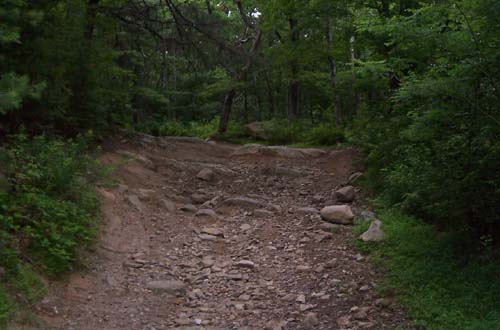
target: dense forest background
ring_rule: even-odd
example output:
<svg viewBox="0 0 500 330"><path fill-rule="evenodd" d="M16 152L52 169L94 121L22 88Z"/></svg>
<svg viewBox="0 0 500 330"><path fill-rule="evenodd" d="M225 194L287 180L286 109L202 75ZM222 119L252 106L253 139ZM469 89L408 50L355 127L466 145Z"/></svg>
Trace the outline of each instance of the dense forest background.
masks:
<svg viewBox="0 0 500 330"><path fill-rule="evenodd" d="M21 230L29 220L14 225L19 214L32 214L25 207L43 208L50 204L46 197L85 200L84 207L66 210L83 221L72 232L71 240L88 239L79 236L95 205L93 200L80 196L84 190L75 189L71 198L61 192L70 186L62 185L47 193L43 179L51 165L64 163L68 172L84 175L82 165L91 161L74 160L82 155L84 134L102 140L119 129L134 130L156 135L193 135L239 141L249 138L243 125L257 121L266 123L270 142L333 145L347 141L363 148L368 168L365 180L383 206L394 206L446 232L453 232L459 254L465 255L490 253L498 248L500 228L500 91L500 2L496 0L302 0L70 0L2 0L0 4L0 135L8 147L3 158L9 160L0 172L2 181L19 188L2 193L4 247L14 244L9 233ZM62 244L47 263L54 272L67 270L64 262L72 260L72 242L58 242ZM43 152L56 155L35 168L27 165L43 156ZM0 264L13 260L14 249L5 250ZM80 137L66 145L54 136L69 138ZM31 239L47 243L36 229ZM64 162L67 148L71 148L72 162ZM28 199L42 191L42 200ZM44 135L31 142L30 137Z"/></svg>

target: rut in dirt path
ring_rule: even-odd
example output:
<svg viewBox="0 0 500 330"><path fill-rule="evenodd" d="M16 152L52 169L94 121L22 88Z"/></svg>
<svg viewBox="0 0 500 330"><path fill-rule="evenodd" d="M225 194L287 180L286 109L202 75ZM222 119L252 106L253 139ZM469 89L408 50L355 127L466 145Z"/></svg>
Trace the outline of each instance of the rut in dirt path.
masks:
<svg viewBox="0 0 500 330"><path fill-rule="evenodd" d="M52 329L79 330L246 329L392 329L404 323L404 317L395 304L375 294L377 277L364 260L352 247L352 228L322 222L318 209L338 202L333 193L358 167L357 153L352 150L326 152L312 149L302 150L278 147L234 146L192 139L156 138L145 136L134 137L105 145L103 161L118 167L116 177L121 183L119 187L101 191L106 219L102 232L102 237L90 262L89 271L73 274L66 283L53 285L39 312ZM355 202L351 205L358 215L364 210Z"/></svg>

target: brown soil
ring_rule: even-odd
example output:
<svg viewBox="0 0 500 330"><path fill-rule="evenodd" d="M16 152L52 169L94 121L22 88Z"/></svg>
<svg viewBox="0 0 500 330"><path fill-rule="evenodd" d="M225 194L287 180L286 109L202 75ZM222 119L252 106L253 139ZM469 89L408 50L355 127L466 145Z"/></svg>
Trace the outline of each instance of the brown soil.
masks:
<svg viewBox="0 0 500 330"><path fill-rule="evenodd" d="M50 285L48 297L37 307L37 315L47 324L46 329L88 330L234 329L393 329L406 323L399 307L392 301L377 294L378 276L352 246L354 238L350 226L339 226L329 233L321 229L322 220L318 214L303 214L296 211L297 207L313 207L319 210L324 206L335 204L334 189L346 182L350 174L360 170L358 153L351 149L327 152L317 158L303 157L282 158L267 152L231 158L237 146L191 139L157 138L141 135L118 139L105 145L102 160L116 168L115 176L120 185L114 189L101 188L104 218L101 237L87 260L87 268ZM263 203L273 214L239 206L224 206L223 199L236 196L248 196ZM150 281L176 280L184 283L185 288L173 294L149 289ZM214 202L203 208L214 208L218 217L196 217L193 212L179 210L185 204L195 204L198 210L206 199ZM202 241L200 234L205 227L222 229L224 237ZM197 173L206 167L216 173L212 182L197 179ZM357 201L351 205L356 214L361 214L362 208ZM255 265L237 266L241 260L251 261Z"/></svg>

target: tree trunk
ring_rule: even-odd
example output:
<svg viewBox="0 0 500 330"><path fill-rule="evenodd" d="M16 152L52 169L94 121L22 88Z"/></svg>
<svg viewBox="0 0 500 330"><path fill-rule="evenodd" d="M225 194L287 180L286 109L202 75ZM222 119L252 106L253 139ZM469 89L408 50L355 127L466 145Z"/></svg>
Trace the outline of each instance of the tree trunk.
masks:
<svg viewBox="0 0 500 330"><path fill-rule="evenodd" d="M274 91L271 84L270 80L267 74L265 76L266 81L267 97L268 97L269 109L270 114L274 114L276 111L276 103Z"/></svg>
<svg viewBox="0 0 500 330"><path fill-rule="evenodd" d="M236 91L234 87L232 87L227 91L224 99L223 108L219 124L219 130L218 128L219 133L225 133L227 130L229 120L232 109L233 101L236 94Z"/></svg>
<svg viewBox="0 0 500 330"><path fill-rule="evenodd" d="M300 85L298 79L298 72L299 70L297 61L293 58L290 62L290 77L288 89L287 108L287 112L288 118L291 122L297 118L299 110L299 94ZM291 33L291 38L292 48L298 42L299 38L299 33L297 29L298 23L297 19L289 19L289 26Z"/></svg>
<svg viewBox="0 0 500 330"><path fill-rule="evenodd" d="M354 94L355 98L355 105L351 115L353 117L358 113L359 113L362 101L361 93L353 91L352 83L350 86L351 90L351 94ZM356 39L354 35L352 35L349 41L349 46L350 52L351 62L353 65L350 67L354 68L354 64L354 63L357 58L355 48L355 41Z"/></svg>
<svg viewBox="0 0 500 330"><path fill-rule="evenodd" d="M257 120L260 121L261 121L262 117L261 112L261 99L259 95L257 93L256 97L255 102L256 100L256 105L255 103L256 108Z"/></svg>
<svg viewBox="0 0 500 330"><path fill-rule="evenodd" d="M331 25L331 19L329 16L327 19L327 38L329 54L328 55L328 60L330 67L331 90L332 94L334 111L335 121L337 127L340 128L342 125L342 115L340 98L339 94L337 90L337 67L336 62L333 56L333 35Z"/></svg>
<svg viewBox="0 0 500 330"><path fill-rule="evenodd" d="M245 122L248 123L249 121L249 114L248 103L248 99L247 90L245 89L243 93L244 101L244 114Z"/></svg>
<svg viewBox="0 0 500 330"><path fill-rule="evenodd" d="M387 17L387 18L390 17L390 0L382 0L382 6L381 10L382 12L382 16Z"/></svg>
<svg viewBox="0 0 500 330"><path fill-rule="evenodd" d="M296 73L297 71L292 69L292 79L289 83L288 89L287 110L288 120L293 121L297 118L299 109L299 90L300 86L298 81L294 78L293 77L294 72Z"/></svg>
<svg viewBox="0 0 500 330"><path fill-rule="evenodd" d="M210 0L205 0L205 2L208 14L211 15L212 13L212 8L210 2Z"/></svg>
<svg viewBox="0 0 500 330"><path fill-rule="evenodd" d="M254 26L246 15L242 5L241 0L233 0L238 9L241 18L246 27L254 31L254 38L250 50L245 54L246 58L246 63L241 69L239 73L237 73L233 79L233 83L232 87L228 90L225 97L221 116L219 124L219 133L226 133L230 116L232 109L233 101L236 94L236 90L234 86L245 79L247 73L251 66L253 62L253 57L257 50L260 44L262 35L262 31L258 27Z"/></svg>
<svg viewBox="0 0 500 330"><path fill-rule="evenodd" d="M97 16L97 7L99 3L99 0L88 0L86 9L85 24L83 31L83 46L80 52L79 56L77 73L75 75L75 79L72 84L72 94L71 103L78 120L82 121L76 125L80 127L84 126L83 122L91 118L83 118L88 115L87 108L90 82L89 81L90 77L89 72L91 51L92 47L92 40L95 27L95 20Z"/></svg>

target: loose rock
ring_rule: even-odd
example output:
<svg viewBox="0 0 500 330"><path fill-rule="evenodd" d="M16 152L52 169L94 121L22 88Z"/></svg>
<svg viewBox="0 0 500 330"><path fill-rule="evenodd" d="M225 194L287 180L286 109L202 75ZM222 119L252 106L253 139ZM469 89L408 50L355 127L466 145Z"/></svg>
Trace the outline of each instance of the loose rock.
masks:
<svg viewBox="0 0 500 330"><path fill-rule="evenodd" d="M270 211L263 209L258 209L254 211L254 215L260 217L269 217L274 215L274 213Z"/></svg>
<svg viewBox="0 0 500 330"><path fill-rule="evenodd" d="M366 242L375 241L380 241L384 239L385 238L385 234L381 228L383 223L379 220L374 220L371 224L368 230L360 236L360 239Z"/></svg>
<svg viewBox="0 0 500 330"><path fill-rule="evenodd" d="M356 172L352 174L351 174L348 180L348 183L351 184L352 184L359 180L363 175L363 173L361 172Z"/></svg>
<svg viewBox="0 0 500 330"><path fill-rule="evenodd" d="M305 318L304 321L304 325L311 329L316 326L320 324L318 317L316 313L308 313Z"/></svg>
<svg viewBox="0 0 500 330"><path fill-rule="evenodd" d="M256 267L255 263L249 260L242 260L238 262L237 262L236 266L243 268L248 268L252 269Z"/></svg>
<svg viewBox="0 0 500 330"><path fill-rule="evenodd" d="M186 288L186 284L180 281L174 280L165 280L161 281L152 281L147 283L147 288L154 291L159 292L163 292L174 295L177 295L183 292Z"/></svg>
<svg viewBox="0 0 500 330"><path fill-rule="evenodd" d="M206 217L217 218L218 216L216 212L214 210L210 209L199 209L195 214L196 217Z"/></svg>
<svg viewBox="0 0 500 330"><path fill-rule="evenodd" d="M142 203L139 199L138 196L134 195L129 195L128 197L127 195L127 200L129 203L131 205L139 211L141 211L142 212L144 208Z"/></svg>
<svg viewBox="0 0 500 330"><path fill-rule="evenodd" d="M174 202L166 199L162 199L161 202L162 206L168 211L170 212L174 212L176 208L176 206Z"/></svg>
<svg viewBox="0 0 500 330"><path fill-rule="evenodd" d="M182 211L189 212L197 212L197 208L194 205L190 204L186 204L180 207L181 212Z"/></svg>
<svg viewBox="0 0 500 330"><path fill-rule="evenodd" d="M202 240L207 241L213 241L217 240L217 237L213 235L205 234L201 234L197 236Z"/></svg>
<svg viewBox="0 0 500 330"><path fill-rule="evenodd" d="M355 190L353 186L347 186L342 188L335 191L335 196L338 202L342 202L349 203L353 201L355 197Z"/></svg>
<svg viewBox="0 0 500 330"><path fill-rule="evenodd" d="M215 228L204 228L201 230L202 234L205 234L218 237L224 237L224 233L221 229Z"/></svg>
<svg viewBox="0 0 500 330"><path fill-rule="evenodd" d="M333 206L327 206L321 210L321 215L323 219L327 221L332 223L345 224L351 224L354 217L354 215L349 205L335 205Z"/></svg>
<svg viewBox="0 0 500 330"><path fill-rule="evenodd" d="M319 210L315 208L309 207L301 207L296 209L295 208L295 213L302 214L318 214L319 212Z"/></svg>
<svg viewBox="0 0 500 330"><path fill-rule="evenodd" d="M205 168L204 167L196 176L197 178L204 181L211 181L215 178L215 174L211 169Z"/></svg>
<svg viewBox="0 0 500 330"><path fill-rule="evenodd" d="M248 197L241 196L239 197L235 197L229 198L223 201L223 205L232 206L236 206L248 208L259 208L264 206L266 205L262 202Z"/></svg>

